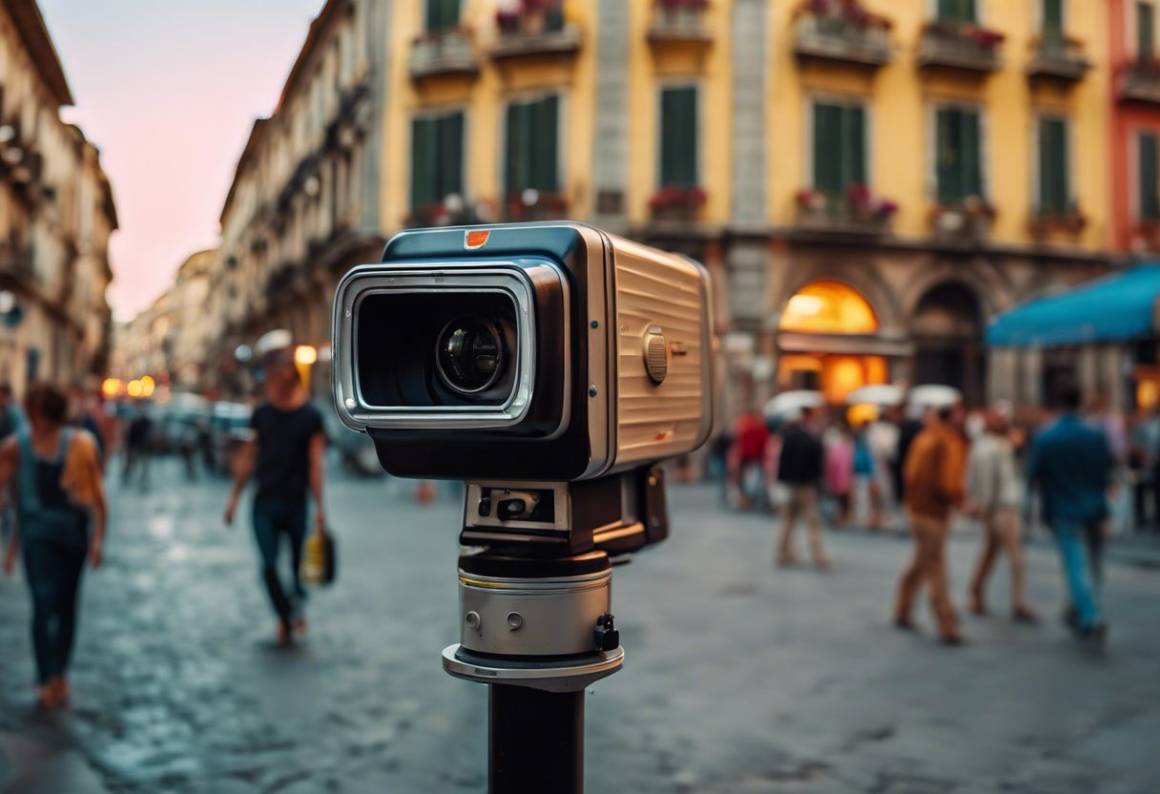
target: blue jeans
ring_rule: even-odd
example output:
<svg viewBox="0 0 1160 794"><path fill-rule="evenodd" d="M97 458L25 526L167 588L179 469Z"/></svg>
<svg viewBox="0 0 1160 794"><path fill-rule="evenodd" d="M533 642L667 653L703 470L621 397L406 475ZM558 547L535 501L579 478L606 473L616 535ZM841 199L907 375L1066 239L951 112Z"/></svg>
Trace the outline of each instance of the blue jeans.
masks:
<svg viewBox="0 0 1160 794"><path fill-rule="evenodd" d="M1102 528L1099 522L1086 523L1058 520L1051 524L1059 550L1066 584L1071 602L1081 628L1090 628L1101 622L1100 590L1102 586Z"/></svg>
<svg viewBox="0 0 1160 794"><path fill-rule="evenodd" d="M301 606L306 596L300 580L300 568L303 545L306 536L307 508L305 499L288 499L258 495L253 502L253 528L261 559L261 575L267 589L271 603L280 621L286 624L301 615ZM290 546L291 584L289 596L278 571L278 561L282 535L287 537Z"/></svg>
<svg viewBox="0 0 1160 794"><path fill-rule="evenodd" d="M66 673L71 656L75 632L79 588L86 557L86 547L39 538L28 538L22 543L24 568L33 607L32 635L38 683L43 684Z"/></svg>

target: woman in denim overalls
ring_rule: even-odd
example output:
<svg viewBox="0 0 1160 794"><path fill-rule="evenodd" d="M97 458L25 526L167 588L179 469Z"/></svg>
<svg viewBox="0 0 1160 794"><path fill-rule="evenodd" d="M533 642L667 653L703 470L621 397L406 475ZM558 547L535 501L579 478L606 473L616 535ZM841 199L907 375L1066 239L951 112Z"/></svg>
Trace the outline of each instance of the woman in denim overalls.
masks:
<svg viewBox="0 0 1160 794"><path fill-rule="evenodd" d="M74 639L80 578L87 557L95 569L101 563L106 513L96 442L82 430L66 427L67 400L62 392L49 384L31 387L25 399L29 425L0 446L0 488L15 476L18 525L4 557L4 572L11 573L20 549L33 607L32 634L36 662L38 699L41 705L49 708L67 703L70 694L66 676Z"/></svg>

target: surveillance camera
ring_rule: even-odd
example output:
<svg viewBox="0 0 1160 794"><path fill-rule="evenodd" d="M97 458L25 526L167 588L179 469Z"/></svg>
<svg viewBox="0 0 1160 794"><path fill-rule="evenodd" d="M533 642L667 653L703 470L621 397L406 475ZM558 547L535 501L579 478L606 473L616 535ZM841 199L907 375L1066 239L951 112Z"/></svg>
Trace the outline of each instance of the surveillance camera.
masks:
<svg viewBox="0 0 1160 794"><path fill-rule="evenodd" d="M571 222L412 230L399 234L388 243L381 263L353 268L339 283L334 304L332 386L342 422L373 437L384 469L396 476L469 480L469 519L533 532L546 524L575 526L575 494L563 485L626 479L648 483L641 471L658 461L694 450L709 437L712 418L712 348L709 274L700 263ZM610 489L606 502L622 502L612 481L584 487Z"/></svg>

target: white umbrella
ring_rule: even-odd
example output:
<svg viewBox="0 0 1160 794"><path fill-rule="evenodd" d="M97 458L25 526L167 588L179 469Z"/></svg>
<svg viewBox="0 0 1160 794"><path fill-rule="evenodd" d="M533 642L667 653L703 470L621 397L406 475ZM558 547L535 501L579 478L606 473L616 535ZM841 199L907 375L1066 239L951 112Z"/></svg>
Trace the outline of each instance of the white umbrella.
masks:
<svg viewBox="0 0 1160 794"><path fill-rule="evenodd" d="M916 386L910 390L907 400L909 406L917 408L940 408L949 406L962 402L962 393L956 388L944 385L931 384Z"/></svg>
<svg viewBox="0 0 1160 794"><path fill-rule="evenodd" d="M854 390L847 395L846 403L850 405L868 404L878 406L892 406L901 404L904 400L905 395L903 389L895 385L883 384L865 386Z"/></svg>
<svg viewBox="0 0 1160 794"><path fill-rule="evenodd" d="M774 418L778 417L787 418L798 415L804 407L821 407L824 403L823 395L819 391L801 390L782 392L773 398L764 406L763 415L768 418Z"/></svg>

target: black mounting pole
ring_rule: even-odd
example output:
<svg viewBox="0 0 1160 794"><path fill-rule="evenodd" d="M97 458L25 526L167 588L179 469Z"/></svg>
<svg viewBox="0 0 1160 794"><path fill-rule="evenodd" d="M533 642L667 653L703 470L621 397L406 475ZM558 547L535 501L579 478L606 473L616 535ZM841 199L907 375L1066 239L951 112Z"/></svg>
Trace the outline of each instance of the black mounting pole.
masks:
<svg viewBox="0 0 1160 794"><path fill-rule="evenodd" d="M555 693L520 686L491 684L489 690L489 794L583 794L584 691Z"/></svg>

